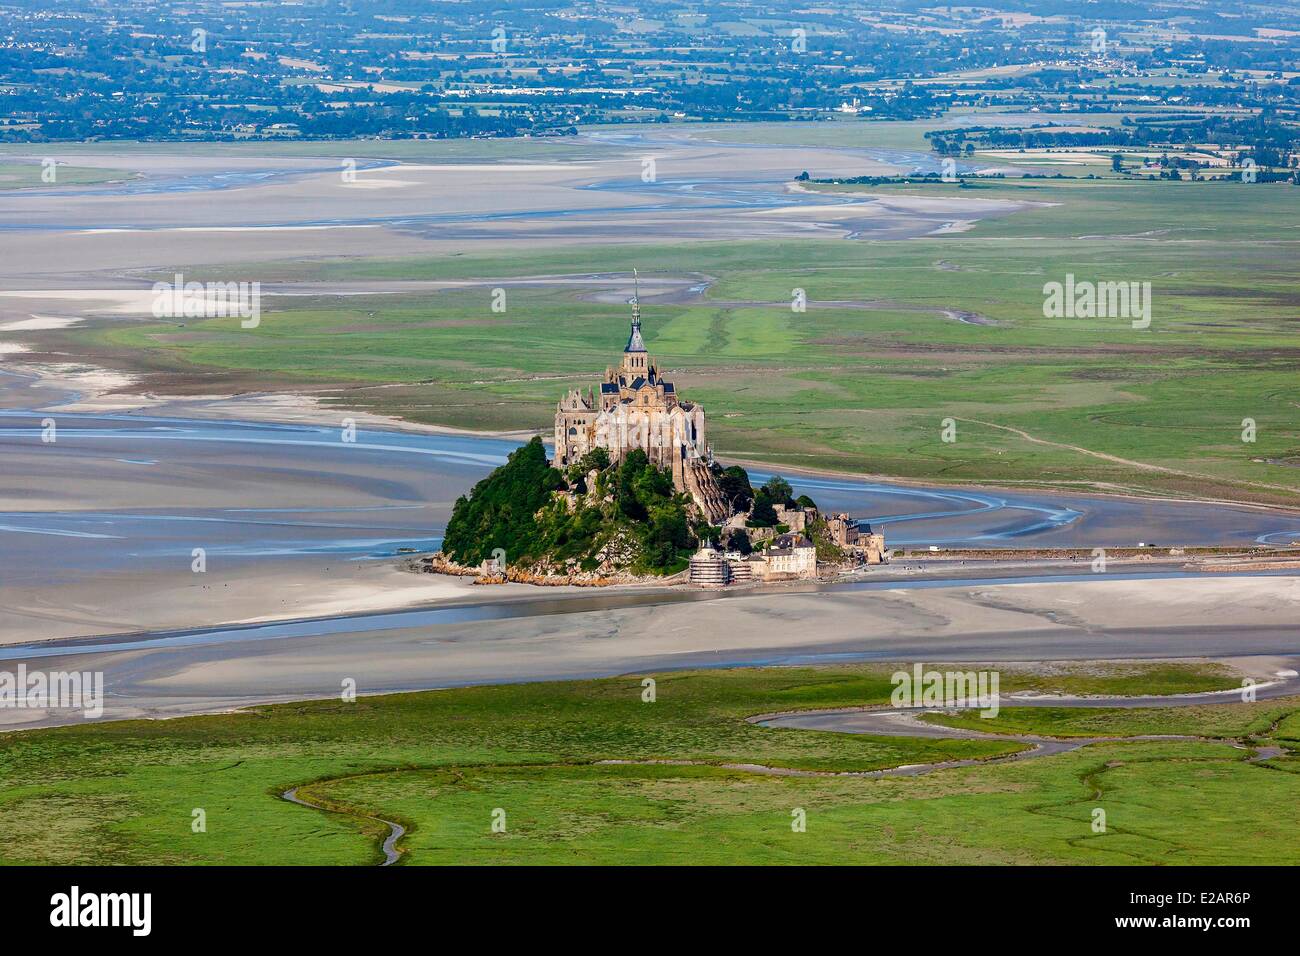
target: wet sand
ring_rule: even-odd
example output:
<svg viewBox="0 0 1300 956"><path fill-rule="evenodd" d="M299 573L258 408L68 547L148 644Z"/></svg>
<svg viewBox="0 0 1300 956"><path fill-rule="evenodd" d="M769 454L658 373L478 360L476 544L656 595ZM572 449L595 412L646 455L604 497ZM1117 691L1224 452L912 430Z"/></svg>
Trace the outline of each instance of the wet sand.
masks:
<svg viewBox="0 0 1300 956"><path fill-rule="evenodd" d="M365 694L489 683L595 677L687 668L876 661L1043 661L1227 658L1258 674L1295 667L1300 655L1294 624L1300 617L1300 576L1287 576L1149 580L1110 580L993 584L957 582L943 586L785 593L733 594L665 604L646 594L643 603L600 610L603 595L558 596L508 608L472 608L297 625L275 625L169 637L0 650L4 668L104 671L107 718L162 717L231 709L253 703L336 696L349 678ZM19 726L83 721L77 712L0 711L0 725Z"/></svg>
<svg viewBox="0 0 1300 956"><path fill-rule="evenodd" d="M515 587L473 593L464 582L403 573L400 554L435 548L453 501L513 448L513 441L427 429L386 430L394 423L358 416L359 441L343 443L338 413L301 396L185 399L128 395L131 381L69 360L52 384L22 373L0 379L0 644L131 632L139 640L101 651L43 646L36 661L107 672L111 716L163 716L335 693L348 677L364 692L612 674L641 669L859 659L1063 659L1294 654L1297 577L997 582L888 582L886 589L785 589L662 599L653 593L543 594ZM985 201L808 195L788 188L793 175L864 175L905 167L852 150L731 145L642 133L587 138L582 160L529 164L410 164L362 169L357 183L339 177L339 158L275 160L167 148L103 154L103 163L142 174L127 184L23 190L0 208L0 290L44 293L0 297L5 361L11 371L25 336L101 313L134 322L153 270L282 261L497 251L538 244L778 238L904 238L962 229L972 220L1011 213L1020 205ZM1067 545L1249 543L1300 532L1300 517L1258 509L904 486L826 476L800 476L795 490L879 524L894 543ZM291 622L209 633L203 625L272 618ZM9 710L0 722L80 719ZM625 280L591 283L597 295L626 297ZM40 442L41 421L57 421L58 441ZM281 294L313 294L323 287L291 284ZM0 649L13 664L36 650ZM433 610L346 615L415 605ZM655 181L641 180L647 157L655 159ZM196 547L204 551L205 570L191 568ZM646 291L691 295L682 285Z"/></svg>
<svg viewBox="0 0 1300 956"><path fill-rule="evenodd" d="M401 572L382 554L415 535L435 536L454 498L515 445L508 439L361 430L356 445L342 444L336 426L283 425L132 414L73 415L52 403L60 440L47 446L38 438L41 412L1 411L0 522L15 529L0 533L0 624L7 666L104 670L111 717L168 716L332 694L350 677L363 693L616 674L641 670L858 660L1057 660L1221 657L1289 660L1300 653L1294 625L1300 618L1300 575L1123 578L1124 569L1074 580L910 580L902 568L867 574L862 584L816 589L808 585L726 593L543 593L521 586L474 590L463 582ZM1079 514L1061 504L1003 499L980 492L868 486L823 477L807 488L820 500L866 504L879 495L901 527L984 527L996 535L1017 524L1035 537L1086 532L1091 519L1106 533L1111 500L1099 499ZM1286 516L1180 504L1201 531L1253 520L1267 527ZM22 648L12 641L169 629L110 641ZM81 720L76 714L9 710L0 715L11 727ZM10 374L0 404L59 397ZM200 624L272 617L312 619L214 631L193 630ZM193 574L190 549L200 543L208 552L208 570ZM339 617L350 612L414 603L412 610ZM1048 512L1060 523L1036 530Z"/></svg>
<svg viewBox="0 0 1300 956"><path fill-rule="evenodd" d="M399 570L405 555L437 550L454 501L517 446L520 436L489 437L430 428L391 430L392 422L359 415L356 442L344 441L339 414L296 396L134 400L131 395L71 394L69 388L90 385L83 377L40 379L0 373L0 579L0 644L277 618L306 617L436 602L460 597L461 582L435 581ZM789 473L799 493L808 493L826 510L844 510L886 532L891 546L1038 547L1123 547L1145 540L1167 545L1284 543L1300 535L1300 515L1258 508L906 485L855 478ZM57 441L41 442L43 421L56 422ZM202 551L202 570L195 571L196 548Z"/></svg>
<svg viewBox="0 0 1300 956"><path fill-rule="evenodd" d="M518 163L360 163L354 181L342 175L347 145L340 144L338 157L289 158L164 145L118 153L78 152L77 165L104 165L138 174L132 182L94 186L58 186L9 192L0 213L0 289L37 288L174 267L255 264L319 257L384 257L489 251L545 243L649 242L762 238L907 238L951 229L953 223L1008 214L1029 204L962 198L935 201L871 196L833 197L795 192L789 184L804 169L816 176L888 174L934 161L923 153L875 159L867 151L826 147L717 144L687 133L593 134L576 140L584 155L571 161Z"/></svg>

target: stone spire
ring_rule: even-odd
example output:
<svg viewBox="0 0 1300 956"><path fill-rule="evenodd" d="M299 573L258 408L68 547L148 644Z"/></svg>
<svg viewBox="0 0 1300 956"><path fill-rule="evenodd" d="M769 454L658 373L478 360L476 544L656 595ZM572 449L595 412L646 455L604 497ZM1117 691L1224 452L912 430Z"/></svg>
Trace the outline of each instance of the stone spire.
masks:
<svg viewBox="0 0 1300 956"><path fill-rule="evenodd" d="M636 269L634 269L634 295L632 301L632 308L631 331L628 343L625 349L625 353L631 353L638 352L643 353L647 351L642 338L640 330L641 321L639 303L639 277Z"/></svg>

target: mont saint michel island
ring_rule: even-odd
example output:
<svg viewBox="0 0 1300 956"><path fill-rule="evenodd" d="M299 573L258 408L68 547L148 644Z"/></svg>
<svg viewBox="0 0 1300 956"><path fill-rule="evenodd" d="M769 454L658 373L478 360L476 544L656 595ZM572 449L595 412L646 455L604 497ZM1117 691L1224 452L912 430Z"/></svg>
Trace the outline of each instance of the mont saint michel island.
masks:
<svg viewBox="0 0 1300 956"><path fill-rule="evenodd" d="M937 928L935 915L1040 943L1149 926L1210 930L1289 926L1277 865L1300 865L1300 2L980 3L407 2L177 3L155 0L0 3L0 863L26 866L7 911L15 936L73 928L182 945L258 933L274 946L340 945L351 913L422 914L459 894L416 869L381 880L326 867L477 867L468 913L525 918L503 866L760 867L770 897L804 865L859 865L853 888L895 923ZM216 896L228 866L255 892ZM194 900L217 900L221 919L196 920Z"/></svg>
<svg viewBox="0 0 1300 956"><path fill-rule="evenodd" d="M552 458L538 435L456 502L440 553L419 563L421 569L474 577L481 583L513 582L596 586L651 581L711 587L815 578L889 560L883 537L844 513L823 514L808 495L795 496L789 482L777 475L755 488L741 465L724 466L715 460L708 439L705 406L681 395L645 346L639 294L633 296L630 331L618 365L607 367L598 385L568 391L556 405Z"/></svg>

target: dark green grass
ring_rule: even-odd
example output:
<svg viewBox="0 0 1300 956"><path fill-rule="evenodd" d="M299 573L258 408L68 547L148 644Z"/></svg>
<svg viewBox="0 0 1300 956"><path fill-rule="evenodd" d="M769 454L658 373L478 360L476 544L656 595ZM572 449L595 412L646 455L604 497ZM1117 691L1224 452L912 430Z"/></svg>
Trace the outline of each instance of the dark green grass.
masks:
<svg viewBox="0 0 1300 956"><path fill-rule="evenodd" d="M1296 776L1242 762L1243 753L1225 744L1111 744L1058 758L939 772L918 778L771 777L723 769L719 763L752 763L811 770L857 770L1012 753L1020 746L1004 741L914 740L762 728L742 719L760 712L885 703L891 667L876 665L659 674L655 703L643 703L641 678L487 687L258 708L246 713L151 722L133 721L10 734L0 739L0 858L9 863L375 863L385 827L371 817L400 821L412 829L403 844L408 862L1125 862L1221 862L1230 845L1256 858L1291 859L1295 851L1281 833L1296 824ZM1079 692L1202 689L1228 679L1221 669L1175 665L1133 665L1108 676L1102 668L1003 672L1002 689ZM1231 708L1195 708L1172 717L1169 732L1235 733L1300 706L1275 702ZM1087 829L1099 774L1116 841L1100 844ZM302 797L349 811L332 815L283 802L278 794L300 784ZM605 759L698 761L710 766L592 766ZM800 806L808 813L808 832L792 834L790 812ZM1118 711L1116 732L1132 732L1142 716ZM492 811L505 810L506 833L491 832ZM192 832L193 810L206 811L207 832Z"/></svg>
<svg viewBox="0 0 1300 956"><path fill-rule="evenodd" d="M67 165L58 165L55 172L56 178L55 183L48 183L43 178L45 170L40 161L31 160L24 162L0 162L0 190L15 189L37 189L46 188L55 189L61 186L98 184L123 181L135 178L138 174L127 170L96 167L83 167Z"/></svg>

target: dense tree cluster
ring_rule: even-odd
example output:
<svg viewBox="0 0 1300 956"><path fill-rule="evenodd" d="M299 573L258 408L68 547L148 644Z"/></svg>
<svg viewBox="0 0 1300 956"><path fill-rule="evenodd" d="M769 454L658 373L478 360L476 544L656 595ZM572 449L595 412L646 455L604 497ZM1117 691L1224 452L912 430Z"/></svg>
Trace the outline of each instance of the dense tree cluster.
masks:
<svg viewBox="0 0 1300 956"><path fill-rule="evenodd" d="M531 552L539 536L535 515L552 499L552 493L565 486L563 476L549 464L544 446L538 437L509 455L507 462L475 485L469 496L462 496L456 502L445 533L443 551L455 559L467 564L476 564L491 557L495 548L503 549L511 562Z"/></svg>
<svg viewBox="0 0 1300 956"><path fill-rule="evenodd" d="M603 555L624 570L652 574L673 573L685 567L689 555L712 529L691 519L689 498L676 492L669 473L650 464L644 452L636 449L614 466L603 449L595 449L563 474L549 465L541 439L535 438L455 503L443 543L443 552L457 562L472 566L492 557L495 549L503 549L510 564L561 566L573 561L580 570L590 571L600 566Z"/></svg>
<svg viewBox="0 0 1300 956"><path fill-rule="evenodd" d="M1118 127L1103 129L1080 129L1062 124L1044 124L1025 127L971 127L955 130L934 131L926 134L936 151L948 155L970 154L975 149L1029 149L1109 146L1133 148L1188 147L1207 143L1225 147L1249 148L1260 165L1277 165L1290 153L1300 150L1300 132L1288 121L1282 121L1273 110L1265 109L1259 115L1247 117L1215 115L1165 113L1151 117L1128 118Z"/></svg>
<svg viewBox="0 0 1300 956"><path fill-rule="evenodd" d="M634 573L665 574L683 570L693 550L710 541L748 554L752 546L745 530L725 532L695 516L689 497L676 491L669 472L651 464L644 451L636 448L615 464L603 448L594 449L562 473L549 465L541 438L534 438L456 502L443 541L443 552L455 562L473 566L491 558L500 548L511 565L573 566L588 572L611 562ZM743 467L712 465L713 473L736 514L751 511L748 524L754 528L779 528L775 507L816 507L807 496L794 497L789 481L775 475L755 491Z"/></svg>
<svg viewBox="0 0 1300 956"><path fill-rule="evenodd" d="M774 527L778 525L778 517L775 510L777 506L792 508L801 505L793 496L793 492L789 482L779 476L773 476L754 493L753 506L748 523L751 527L760 528Z"/></svg>
<svg viewBox="0 0 1300 956"><path fill-rule="evenodd" d="M154 0L51 5L39 0L14 0L0 9L0 140L38 141L100 138L473 137L571 133L580 123L826 119L845 104L863 118L896 120L936 116L954 106L1049 107L1064 102L1110 108L1151 99L1151 87L1128 80L1137 71L1174 66L1191 78L1226 69L1222 83L1189 83L1160 90L1169 100L1229 112L1228 107L1295 109L1298 82L1291 78L1300 14L1278 0L1247 16L1159 1L1090 3L1086 22L1070 0L1008 0L1044 17L1030 26L1004 23L973 8L938 8L918 0L854 1L816 10L789 0L708 8L655 0L625 8L585 0L433 3L404 0L307 0L293 4L183 5ZM1122 44L1121 60L1100 62L1087 50L1087 30L1107 24L1117 38L1133 20L1178 25L1165 46ZM983 71L981 79L945 87L912 81L960 71ZM1276 34L1260 43L1253 27L1270 26ZM1001 66L1035 63L1035 70L1003 72ZM1093 93L1092 80L1116 80Z"/></svg>

